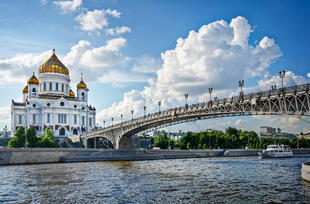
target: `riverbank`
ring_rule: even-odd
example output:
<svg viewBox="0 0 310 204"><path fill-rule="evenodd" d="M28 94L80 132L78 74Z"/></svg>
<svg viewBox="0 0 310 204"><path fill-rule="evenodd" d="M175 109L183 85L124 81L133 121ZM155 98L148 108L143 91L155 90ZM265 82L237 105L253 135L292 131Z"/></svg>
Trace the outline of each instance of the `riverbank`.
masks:
<svg viewBox="0 0 310 204"><path fill-rule="evenodd" d="M252 149L244 150L246 149L223 150L152 150L154 149L146 150L114 150L92 149L88 149L74 148L70 149L66 148L21 148L19 149L0 149L0 165L21 164L53 163L87 162L108 161L133 161L148 160L171 159L201 158L214 157L231 157L254 156L258 155L259 149ZM293 149L294 154L310 154L310 148L305 149Z"/></svg>

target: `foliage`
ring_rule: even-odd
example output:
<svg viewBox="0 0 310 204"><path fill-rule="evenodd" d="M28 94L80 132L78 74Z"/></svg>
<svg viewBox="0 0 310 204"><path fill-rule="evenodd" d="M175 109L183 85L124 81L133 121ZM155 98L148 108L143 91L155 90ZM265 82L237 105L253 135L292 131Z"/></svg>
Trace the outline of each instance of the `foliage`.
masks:
<svg viewBox="0 0 310 204"><path fill-rule="evenodd" d="M175 145L175 141L171 139L169 141L169 137L168 139L167 135L160 135L156 137L154 142L154 146L156 147L160 147L162 149L167 149L169 145L171 146L169 147L173 148Z"/></svg>
<svg viewBox="0 0 310 204"><path fill-rule="evenodd" d="M45 136L40 138L39 142L38 143L38 147L47 148L52 148L57 147L57 146L54 140L54 134L52 130L48 129L46 129L45 132Z"/></svg>
<svg viewBox="0 0 310 204"><path fill-rule="evenodd" d="M33 148L38 147L42 147L42 148L46 147L50 148L55 147L57 147L56 142L55 144L54 138L53 131L49 129L46 129L45 134L46 135L42 137L38 137L36 134L36 130L34 128L30 127L27 131L27 147ZM25 147L25 131L24 127L19 127L16 132L13 138L8 142L9 147L14 148L18 148Z"/></svg>
<svg viewBox="0 0 310 204"><path fill-rule="evenodd" d="M225 133L221 131L204 132L194 133L188 132L186 136L181 137L178 145L180 149L205 149L220 148L224 149L239 148L245 148L246 146L250 148L256 148L265 149L268 145L277 143L290 145L290 147L295 148L297 147L297 139L290 140L286 139L261 138L259 138L256 132L252 131L247 131L237 130L236 128L228 127ZM310 147L310 141L303 138L298 140L299 144L299 147Z"/></svg>
<svg viewBox="0 0 310 204"><path fill-rule="evenodd" d="M15 133L14 137L13 138L9 140L8 145L9 147L14 148L20 148L25 147L25 131L24 127L20 126Z"/></svg>

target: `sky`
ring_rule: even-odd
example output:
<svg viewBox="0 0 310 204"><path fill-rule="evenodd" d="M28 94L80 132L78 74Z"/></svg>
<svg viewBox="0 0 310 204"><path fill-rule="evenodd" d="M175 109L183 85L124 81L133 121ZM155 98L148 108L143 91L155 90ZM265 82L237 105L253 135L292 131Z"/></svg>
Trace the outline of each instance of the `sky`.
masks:
<svg viewBox="0 0 310 204"><path fill-rule="evenodd" d="M147 113L158 112L158 101L162 102L161 109L185 105L184 93L189 93L189 104L208 100L208 87L214 88L213 95L221 98L231 96L239 91L238 80L245 80L245 92L269 89L273 85L280 86L278 71L287 70L284 82L287 86L306 83L310 83L309 38L310 1L286 0L260 1L198 0L153 0L86 0L28 0L0 0L0 130L6 125L10 126L10 107L12 99L22 101L22 90L33 71L37 74L39 66L50 57L54 47L58 57L70 69L71 87L75 91L82 72L89 89L89 103L97 107L97 123L102 127L104 119L108 125L112 117L118 122L122 113L126 119L131 118L131 109L137 117L143 115L143 106L147 105ZM170 127L171 131L200 131L208 128L224 130L229 126L241 129L258 131L260 126L264 125L282 128L284 131L297 133L310 131L309 124L293 117L283 116L248 116L198 121Z"/></svg>

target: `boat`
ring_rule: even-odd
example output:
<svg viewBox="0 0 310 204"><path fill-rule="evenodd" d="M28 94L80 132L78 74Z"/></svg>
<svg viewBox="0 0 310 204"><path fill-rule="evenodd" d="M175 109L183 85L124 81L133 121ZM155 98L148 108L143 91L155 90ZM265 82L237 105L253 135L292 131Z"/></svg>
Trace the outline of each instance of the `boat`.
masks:
<svg viewBox="0 0 310 204"><path fill-rule="evenodd" d="M259 158L279 158L292 157L293 155L293 153L289 145L285 145L281 144L282 145L277 144L273 144L275 145L268 145L266 150L261 151L263 152L258 152L259 156Z"/></svg>

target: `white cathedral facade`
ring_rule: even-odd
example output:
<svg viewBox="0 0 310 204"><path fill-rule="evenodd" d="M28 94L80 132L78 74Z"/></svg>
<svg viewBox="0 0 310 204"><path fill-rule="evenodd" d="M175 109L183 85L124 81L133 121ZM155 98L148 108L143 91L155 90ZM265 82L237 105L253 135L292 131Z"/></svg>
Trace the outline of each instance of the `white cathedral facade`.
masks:
<svg viewBox="0 0 310 204"><path fill-rule="evenodd" d="M76 95L72 90L70 84L70 77L68 68L61 62L55 54L55 50L53 50L53 55L39 67L37 79L34 72L28 81L27 84L23 90L23 102L16 102L12 99L11 112L11 134L13 135L19 126L22 126L26 128L31 127L35 128L37 131L37 135L44 135L46 127L53 130L56 142L61 146L66 146L68 143L68 137L80 135L87 130L90 131L95 128L96 120L96 108L88 104L88 91L89 91L81 76L81 81L77 84Z"/></svg>

